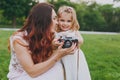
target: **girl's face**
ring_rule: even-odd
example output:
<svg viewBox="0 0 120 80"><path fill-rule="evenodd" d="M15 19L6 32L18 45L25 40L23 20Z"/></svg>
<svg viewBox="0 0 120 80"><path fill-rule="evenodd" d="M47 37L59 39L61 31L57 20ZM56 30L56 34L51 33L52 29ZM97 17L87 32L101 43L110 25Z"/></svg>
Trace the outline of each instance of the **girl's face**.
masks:
<svg viewBox="0 0 120 80"><path fill-rule="evenodd" d="M51 31L54 32L56 31L56 28L58 24L57 17L57 16L54 10L52 10L52 20Z"/></svg>
<svg viewBox="0 0 120 80"><path fill-rule="evenodd" d="M69 13L63 12L65 13L60 14L59 18L58 19L58 23L59 27L62 31L66 31L71 29L72 25L72 17L70 16L73 16Z"/></svg>

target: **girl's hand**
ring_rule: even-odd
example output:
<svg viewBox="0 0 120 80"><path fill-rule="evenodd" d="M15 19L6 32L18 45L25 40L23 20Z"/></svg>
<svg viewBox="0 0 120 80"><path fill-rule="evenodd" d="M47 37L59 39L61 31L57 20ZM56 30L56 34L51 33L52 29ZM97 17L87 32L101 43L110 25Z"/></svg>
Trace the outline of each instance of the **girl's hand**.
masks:
<svg viewBox="0 0 120 80"><path fill-rule="evenodd" d="M75 34L77 35L78 39L78 46L77 44L78 48L82 45L84 41L82 36L78 30Z"/></svg>

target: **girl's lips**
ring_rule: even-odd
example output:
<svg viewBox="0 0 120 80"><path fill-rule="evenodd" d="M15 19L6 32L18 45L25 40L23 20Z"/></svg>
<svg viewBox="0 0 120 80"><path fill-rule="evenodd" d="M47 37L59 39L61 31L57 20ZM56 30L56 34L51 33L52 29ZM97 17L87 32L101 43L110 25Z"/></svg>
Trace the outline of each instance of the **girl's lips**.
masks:
<svg viewBox="0 0 120 80"><path fill-rule="evenodd" d="M61 26L64 28L69 28L66 26Z"/></svg>

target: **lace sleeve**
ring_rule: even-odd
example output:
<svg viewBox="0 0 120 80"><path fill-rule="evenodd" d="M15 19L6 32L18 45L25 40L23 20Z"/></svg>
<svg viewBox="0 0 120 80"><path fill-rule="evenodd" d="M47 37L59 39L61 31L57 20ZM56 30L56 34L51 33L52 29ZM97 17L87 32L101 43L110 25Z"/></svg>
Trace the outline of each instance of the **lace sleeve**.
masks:
<svg viewBox="0 0 120 80"><path fill-rule="evenodd" d="M28 46L28 43L23 39L21 35L12 35L9 40L10 40L10 49L14 51L14 49L13 45L14 41L18 40L19 42L26 46Z"/></svg>

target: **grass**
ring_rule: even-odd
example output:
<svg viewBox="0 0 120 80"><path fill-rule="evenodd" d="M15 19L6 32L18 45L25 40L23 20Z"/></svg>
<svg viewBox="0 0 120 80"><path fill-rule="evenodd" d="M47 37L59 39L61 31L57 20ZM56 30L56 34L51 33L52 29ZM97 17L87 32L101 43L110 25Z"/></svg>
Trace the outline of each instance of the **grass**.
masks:
<svg viewBox="0 0 120 80"><path fill-rule="evenodd" d="M103 35L97 34L82 34L84 39L84 43L81 48L82 48L82 49L85 54L89 67L92 79L93 80L120 80L120 34L116 35L105 35L101 34ZM11 35L13 31L4 31L0 30L0 80L7 80L6 76L8 72L8 68L10 57L10 55L7 48L8 44L8 39L10 35Z"/></svg>
<svg viewBox="0 0 120 80"><path fill-rule="evenodd" d="M6 76L8 72L8 67L10 58L10 54L9 54L8 50L7 46L8 48L8 39L10 35L11 35L13 31L1 31L0 29L0 80L7 80Z"/></svg>
<svg viewBox="0 0 120 80"><path fill-rule="evenodd" d="M82 45L82 50L83 50L85 54L89 65L90 71L92 78L92 80L120 80L120 35L99 35L91 34L93 35L84 34L83 36L84 38L84 42L85 40L83 47Z"/></svg>

